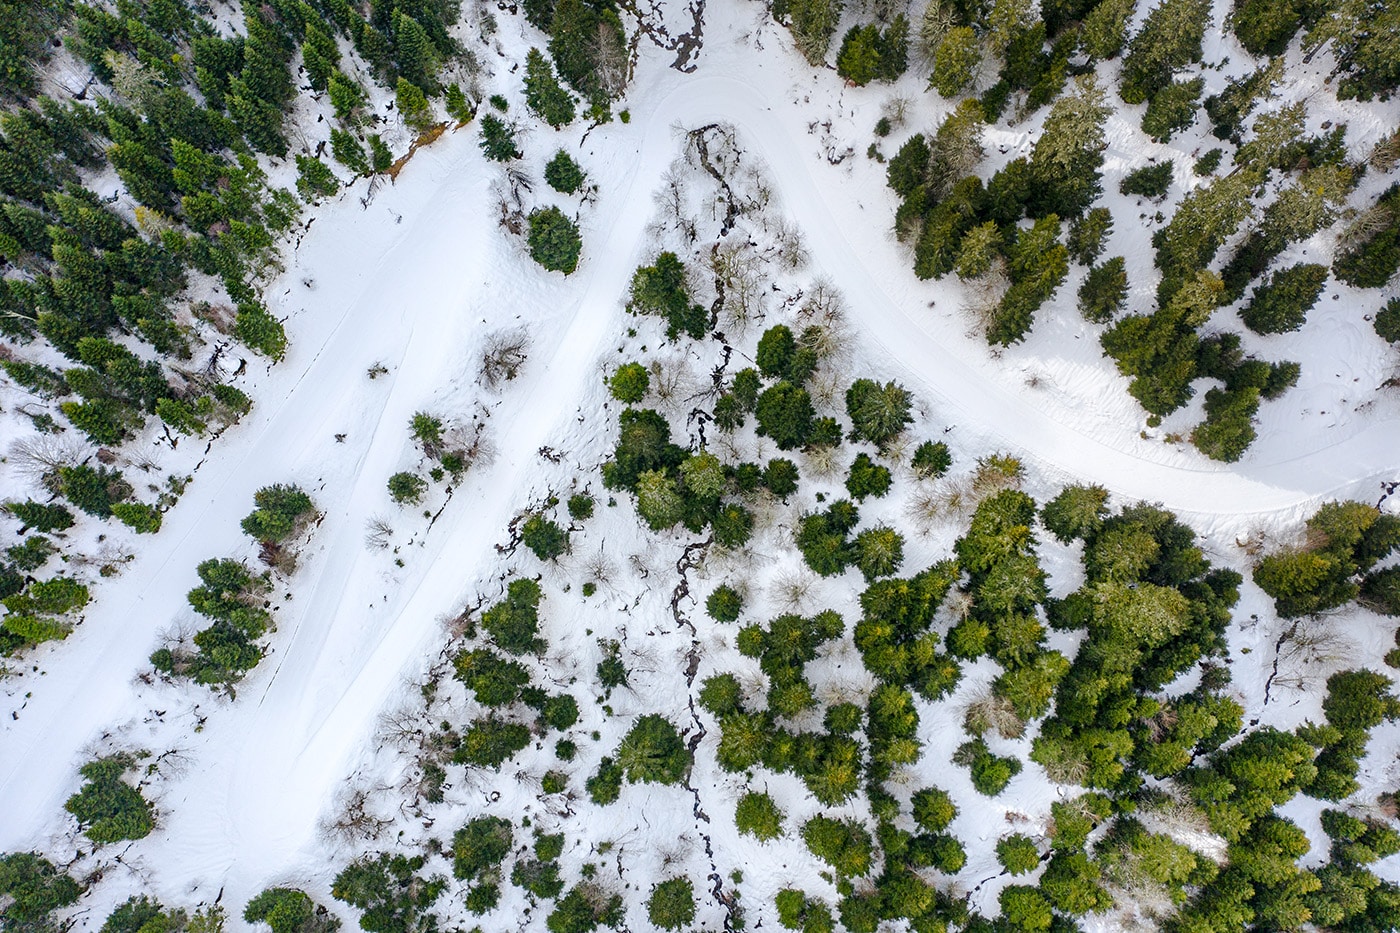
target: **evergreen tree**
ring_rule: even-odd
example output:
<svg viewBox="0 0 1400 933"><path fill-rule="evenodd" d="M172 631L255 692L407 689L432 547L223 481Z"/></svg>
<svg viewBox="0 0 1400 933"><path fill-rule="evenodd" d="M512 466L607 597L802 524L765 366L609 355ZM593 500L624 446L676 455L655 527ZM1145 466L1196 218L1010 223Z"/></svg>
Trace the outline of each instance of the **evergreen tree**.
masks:
<svg viewBox="0 0 1400 933"><path fill-rule="evenodd" d="M538 49L532 48L527 54L524 82L527 105L539 117L556 129L573 122L575 114L574 99L559 83L550 64Z"/></svg>
<svg viewBox="0 0 1400 933"><path fill-rule="evenodd" d="M950 99L958 96L972 83L981 62L981 45L974 31L969 26L957 26L948 30L938 45L934 58L934 66L930 82L940 95Z"/></svg>
<svg viewBox="0 0 1400 933"><path fill-rule="evenodd" d="M1103 0L1093 6L1083 20L1079 36L1080 48L1093 60L1110 60L1118 55L1126 41L1128 26L1136 6L1136 0Z"/></svg>
<svg viewBox="0 0 1400 933"><path fill-rule="evenodd" d="M901 434L912 418L910 414L912 395L898 383L890 382L882 386L870 379L858 379L848 389L845 395L846 409L853 425L852 440L865 440L882 447Z"/></svg>
<svg viewBox="0 0 1400 933"><path fill-rule="evenodd" d="M337 119L349 123L357 122L359 110L363 107L367 99L363 90L357 83L337 70L328 79L328 95L332 103Z"/></svg>
<svg viewBox="0 0 1400 933"><path fill-rule="evenodd" d="M1210 4L1204 0L1162 0L1149 14L1142 27L1130 42L1124 59L1120 95L1129 104L1144 103L1162 88L1170 86L1174 71L1201 58L1204 32L1211 22Z"/></svg>
<svg viewBox="0 0 1400 933"><path fill-rule="evenodd" d="M755 410L759 435L771 437L780 450L789 450L805 445L811 432L815 411L806 390L786 381L780 381L760 393Z"/></svg>
<svg viewBox="0 0 1400 933"><path fill-rule="evenodd" d="M815 65L822 63L829 48L831 38L839 23L842 6L841 0L789 0L783 5L796 46L810 64ZM775 17L780 12L775 9Z"/></svg>
<svg viewBox="0 0 1400 933"><path fill-rule="evenodd" d="M577 225L557 208L551 207L532 211L528 217L529 228L528 241L531 254L535 261L546 269L561 272L567 276L577 268L582 241Z"/></svg>
<svg viewBox="0 0 1400 933"><path fill-rule="evenodd" d="M1307 313L1315 304L1321 293L1329 273L1327 267L1316 264L1298 264L1275 272L1266 283L1256 287L1248 304L1240 312L1241 319L1255 333L1268 334L1296 331L1305 323Z"/></svg>
<svg viewBox="0 0 1400 933"><path fill-rule="evenodd" d="M696 906L692 882L687 878L674 878L659 883L653 889L647 903L648 918L653 926L667 930L674 930L687 926L695 918Z"/></svg>
<svg viewBox="0 0 1400 933"><path fill-rule="evenodd" d="M1177 131L1189 128L1194 121L1204 83L1200 77L1187 81L1175 81L1153 94L1142 120L1142 129L1157 142L1166 143Z"/></svg>
<svg viewBox="0 0 1400 933"><path fill-rule="evenodd" d="M339 49L334 38L324 27L324 23L310 22L306 28L302 47L303 63L307 73L308 82L313 89L319 91L327 90L331 76L336 73L340 59Z"/></svg>
<svg viewBox="0 0 1400 933"><path fill-rule="evenodd" d="M859 823L853 820L840 820L817 815L804 823L801 832L802 838L811 852L832 867L838 875L849 878L862 876L869 872L872 863L873 840L868 831Z"/></svg>
<svg viewBox="0 0 1400 933"><path fill-rule="evenodd" d="M400 88L405 79L416 87L430 93L436 93L438 86L436 76L440 66L438 53L427 33L417 20L396 8L393 12L391 21L394 40L395 60L400 77Z"/></svg>
<svg viewBox="0 0 1400 933"><path fill-rule="evenodd" d="M396 83L395 99L396 105L404 122L412 129L421 133L431 126L433 117L430 107L422 89L405 78L401 76Z"/></svg>
<svg viewBox="0 0 1400 933"><path fill-rule="evenodd" d="M1086 320L1107 324L1125 305L1128 289L1128 283L1124 257L1113 257L1105 262L1090 269L1078 292L1078 305L1081 313Z"/></svg>
<svg viewBox="0 0 1400 933"><path fill-rule="evenodd" d="M521 155L516 146L513 128L489 112L481 117L481 137L479 143L481 149L488 159L504 162L517 158Z"/></svg>
<svg viewBox="0 0 1400 933"><path fill-rule="evenodd" d="M575 193L583 187L585 176L580 165L561 148L546 164L544 174L546 182L557 191L567 194Z"/></svg>
<svg viewBox="0 0 1400 933"><path fill-rule="evenodd" d="M338 128L332 128L330 136L332 155L336 160L356 174L369 174L370 169L363 146L355 136L349 132Z"/></svg>
<svg viewBox="0 0 1400 933"><path fill-rule="evenodd" d="M863 86L875 79L880 70L881 59L880 50L882 44L879 25L873 23L863 26L853 26L845 35L836 60L837 72L841 77L858 86Z"/></svg>
<svg viewBox="0 0 1400 933"><path fill-rule="evenodd" d="M0 897L5 898L0 910L0 922L7 931L40 931L54 928L57 924L51 918L53 913L74 903L83 892L83 887L65 872L35 853L11 853L0 856Z"/></svg>
<svg viewBox="0 0 1400 933"><path fill-rule="evenodd" d="M1076 216L1086 211L1100 191L1100 174L1106 142L1103 127L1110 110L1104 101L1104 94L1089 74L1076 80L1076 92L1063 96L1054 104L1031 154L1030 165L1032 188L1027 207L1032 216L1043 217L1054 214L1064 217Z"/></svg>
<svg viewBox="0 0 1400 933"><path fill-rule="evenodd" d="M77 818L85 834L94 842L100 844L146 837L154 827L154 811L138 790L122 780L123 775L137 763L130 756L117 755L88 762L80 771L87 783L65 803L65 808Z"/></svg>

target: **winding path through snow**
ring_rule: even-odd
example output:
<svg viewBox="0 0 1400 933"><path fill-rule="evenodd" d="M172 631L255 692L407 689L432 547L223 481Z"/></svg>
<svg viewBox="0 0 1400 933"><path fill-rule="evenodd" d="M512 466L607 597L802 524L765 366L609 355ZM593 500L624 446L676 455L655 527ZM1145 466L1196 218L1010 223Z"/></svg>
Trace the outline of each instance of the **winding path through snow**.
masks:
<svg viewBox="0 0 1400 933"><path fill-rule="evenodd" d="M212 716L187 751L195 767L171 784L160 829L141 848L161 847L161 883L170 887L215 878L238 905L279 872L304 863L314 850L317 818L339 788L403 678L439 646L438 617L455 610L517 507L528 470L618 326L619 300L632 269L646 255L652 191L677 152L673 126L725 121L766 161L785 210L804 231L812 263L844 292L866 358L880 361L950 422L1071 476L1102 483L1124 497L1154 500L1198 518L1304 511L1321 497L1352 492L1379 477L1392 477L1400 458L1400 424L1378 421L1336 445L1291 459L1224 466L1130 435L1106 438L1087 433L1031 394L988 377L988 366L925 310L933 285L916 281L903 254L884 237L890 210L881 193L850 188L843 172L815 158L807 124L790 99L827 85L783 89L789 73L745 47L711 42L695 75L680 75L650 63L632 94L633 129L609 128L616 136L607 174L626 183L605 186L597 212L585 225L585 261L568 281L525 286L525 294L558 302L557 327L536 336L531 361L492 414L498 457L469 476L390 590L382 556L365 550L361 536L403 451L407 419L451 373L453 342L482 319L503 313L478 298L502 272L489 177L469 130L420 151L398 182L363 213L348 199L325 213L305 239L286 283L311 273L323 281L299 299L316 310L292 322L294 354L268 378L253 416L222 440L159 536L92 610L78 634L52 652L16 719L0 724L0 851L44 845L62 829L62 802L76 787L76 766L105 726L145 715L132 673L144 667L158 633L182 612L198 560L235 549L239 522L256 487L291 476L308 486L325 512L271 656L242 687L237 702L210 701ZM390 376L368 382L364 368L378 357L389 363ZM335 432L349 433L344 446L328 442Z"/></svg>

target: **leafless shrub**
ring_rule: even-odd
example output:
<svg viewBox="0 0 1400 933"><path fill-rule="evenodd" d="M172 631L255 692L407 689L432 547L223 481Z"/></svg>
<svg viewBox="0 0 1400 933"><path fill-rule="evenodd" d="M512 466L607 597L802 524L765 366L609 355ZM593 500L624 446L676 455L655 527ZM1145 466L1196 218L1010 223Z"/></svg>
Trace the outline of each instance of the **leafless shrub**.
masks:
<svg viewBox="0 0 1400 933"><path fill-rule="evenodd" d="M1213 835L1213 831L1206 815L1198 806L1186 799L1175 794L1171 794L1148 806L1143 813L1144 818L1157 829L1180 840L1193 840Z"/></svg>
<svg viewBox="0 0 1400 933"><path fill-rule="evenodd" d="M478 421L471 427L452 427L444 434L444 446L450 451L460 455L467 470L477 465L487 466L494 460L496 449L487 429L486 421Z"/></svg>
<svg viewBox="0 0 1400 933"><path fill-rule="evenodd" d="M147 473L159 472L161 465L161 459L159 451L153 447L129 453L127 457L127 461L131 467Z"/></svg>
<svg viewBox="0 0 1400 933"><path fill-rule="evenodd" d="M178 656L190 653L194 645L193 637L197 630L197 626L189 619L184 619L175 622L160 632L157 637L158 648L168 649L174 654Z"/></svg>
<svg viewBox="0 0 1400 933"><path fill-rule="evenodd" d="M884 101L881 106L881 116L888 120L892 129L900 128L905 124L911 102L908 97L898 96L892 96Z"/></svg>
<svg viewBox="0 0 1400 933"><path fill-rule="evenodd" d="M742 180L735 186L742 192L743 208L744 213L760 213L770 206L772 198L772 184L767 175L758 164L750 164L742 174Z"/></svg>
<svg viewBox="0 0 1400 933"><path fill-rule="evenodd" d="M1235 544L1247 555L1251 557L1258 557L1263 551L1267 540L1265 533L1255 528L1243 537L1236 537Z"/></svg>
<svg viewBox="0 0 1400 933"><path fill-rule="evenodd" d="M795 271L806 265L809 256L800 228L785 218L780 217L772 223L772 231L777 258L781 268L790 272Z"/></svg>
<svg viewBox="0 0 1400 933"><path fill-rule="evenodd" d="M678 164L672 163L662 175L659 186L652 196L659 211L663 225L673 225L678 229L684 229L688 225L693 231L693 221L689 221L687 217L689 190L686 175Z"/></svg>
<svg viewBox="0 0 1400 933"><path fill-rule="evenodd" d="M366 523L365 543L367 547L378 550L382 550L388 547L393 534L393 527L387 519L379 514L368 519Z"/></svg>
<svg viewBox="0 0 1400 933"><path fill-rule="evenodd" d="M983 689L973 696L967 704L964 713L964 728L971 735L981 736L990 729L994 729L1002 738L1011 739L1018 738L1024 734L1026 723L1016 712L1011 702L1004 698L996 696L990 689Z"/></svg>
<svg viewBox="0 0 1400 933"><path fill-rule="evenodd" d="M479 380L489 388L496 389L502 382L513 380L526 361L530 344L529 335L522 330L498 331L489 337L481 358L479 373Z"/></svg>
<svg viewBox="0 0 1400 933"><path fill-rule="evenodd" d="M593 73L600 86L612 96L618 95L626 86L629 77L630 59L627 50L618 39L616 33L604 23L599 23L597 33L589 44L593 66Z"/></svg>
<svg viewBox="0 0 1400 933"><path fill-rule="evenodd" d="M343 844L356 844L377 839L394 821L373 811L369 792L361 787L347 789L340 796L335 807L335 815L324 819L321 824L321 832L328 842Z"/></svg>
<svg viewBox="0 0 1400 933"><path fill-rule="evenodd" d="M743 335L754 318L762 316L764 288L758 259L746 241L726 241L711 251L709 265L714 277L724 286L723 314L726 328L736 335Z"/></svg>
<svg viewBox="0 0 1400 933"><path fill-rule="evenodd" d="M1278 644L1278 659L1281 665L1288 665L1291 675L1276 679L1276 683L1283 679L1290 684L1296 680L1300 685L1308 679L1300 676L1298 668L1321 667L1335 662L1346 656L1351 646L1327 617L1306 617L1294 621L1281 635Z"/></svg>
<svg viewBox="0 0 1400 933"><path fill-rule="evenodd" d="M198 301L190 309L193 317L207 323L222 335L230 333L236 318L236 310L227 304L212 304L207 301ZM206 367L206 374L212 367L216 376L221 358L221 347L216 347Z"/></svg>
<svg viewBox="0 0 1400 933"><path fill-rule="evenodd" d="M773 597L786 611L801 612L805 611L811 598L815 580L811 574L801 569L796 569L783 572L776 577L773 584Z"/></svg>
<svg viewBox="0 0 1400 933"><path fill-rule="evenodd" d="M812 400L825 409L837 406L843 399L844 388L839 374L826 372L819 372L812 380L809 386Z"/></svg>
<svg viewBox="0 0 1400 933"><path fill-rule="evenodd" d="M648 578L653 569L652 562L653 554L649 551L643 551L634 553L630 555L628 561L633 574L639 578L644 579Z"/></svg>
<svg viewBox="0 0 1400 933"><path fill-rule="evenodd" d="M804 453L806 464L806 474L816 477L824 478L832 476L839 472L841 465L840 449L831 445L808 448Z"/></svg>
<svg viewBox="0 0 1400 933"><path fill-rule="evenodd" d="M673 360L664 361L660 359L653 359L649 365L650 377L650 390L661 403L679 402L690 394L692 385L692 371L688 360L682 358Z"/></svg>
<svg viewBox="0 0 1400 933"><path fill-rule="evenodd" d="M600 546L596 552L583 558L581 562L581 570L588 581L605 587L610 584L616 572L616 566L606 552L605 547Z"/></svg>
<svg viewBox="0 0 1400 933"><path fill-rule="evenodd" d="M744 453L746 446L743 438L731 433L721 432L710 438L710 449L727 462L737 462L745 459Z"/></svg>
<svg viewBox="0 0 1400 933"><path fill-rule="evenodd" d="M908 432L905 432L886 442L881 452L883 458L892 465L904 464L909 452L909 448L913 441Z"/></svg>
<svg viewBox="0 0 1400 933"><path fill-rule="evenodd" d="M979 500L1005 489L1019 489L1025 474L1023 465L1017 457L998 453L979 459L971 482L973 491Z"/></svg>
<svg viewBox="0 0 1400 933"><path fill-rule="evenodd" d="M406 751L416 748L420 745L424 734L424 721L417 711L406 705L381 713L376 724L376 738L380 744L387 745Z"/></svg>
<svg viewBox="0 0 1400 933"><path fill-rule="evenodd" d="M271 541L263 541L260 546L259 560L282 576L289 577L293 575L297 566L298 556L294 547L284 546L279 543Z"/></svg>
<svg viewBox="0 0 1400 933"><path fill-rule="evenodd" d="M974 487L973 477L961 476L942 480L934 489L919 488L911 498L907 513L925 535L940 523L966 521L972 514L981 497Z"/></svg>
<svg viewBox="0 0 1400 933"><path fill-rule="evenodd" d="M844 298L839 289L829 280L824 277L819 277L813 281L805 300L798 310L798 318L805 324L810 323L832 328L834 334L840 334L844 325L846 310Z"/></svg>
<svg viewBox="0 0 1400 933"><path fill-rule="evenodd" d="M842 359L846 356L848 342L843 312L838 307L835 313L827 314L824 319L802 328L798 336L799 345L813 352L818 360L824 363Z"/></svg>
<svg viewBox="0 0 1400 933"><path fill-rule="evenodd" d="M943 517L941 492L921 487L916 487L906 504L905 514L921 533L927 535Z"/></svg>
<svg viewBox="0 0 1400 933"><path fill-rule="evenodd" d="M1088 774L1088 759L1076 749L1068 745L1060 744L1054 747L1054 753L1042 755L1039 762L1049 778L1056 783L1070 785L1081 785Z"/></svg>
<svg viewBox="0 0 1400 933"><path fill-rule="evenodd" d="M69 557L70 563L80 566L97 566L102 576L113 576L119 573L123 565L127 564L135 558L135 553L130 548L110 542L104 542L94 554L73 553Z"/></svg>
<svg viewBox="0 0 1400 933"><path fill-rule="evenodd" d="M41 434L19 439L10 448L9 459L19 474L34 483L41 484L60 467L79 465L91 452L91 447L76 437L68 435Z"/></svg>

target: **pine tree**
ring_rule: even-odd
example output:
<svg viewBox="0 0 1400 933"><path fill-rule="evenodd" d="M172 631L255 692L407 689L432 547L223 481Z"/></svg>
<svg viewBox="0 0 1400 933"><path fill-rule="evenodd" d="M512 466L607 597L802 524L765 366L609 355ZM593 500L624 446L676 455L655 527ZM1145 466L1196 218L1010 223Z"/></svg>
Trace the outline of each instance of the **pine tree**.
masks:
<svg viewBox="0 0 1400 933"><path fill-rule="evenodd" d="M481 137L478 144L487 158L496 161L508 161L519 157L520 153L516 146L512 127L493 114L487 113L480 119Z"/></svg>
<svg viewBox="0 0 1400 933"><path fill-rule="evenodd" d="M1167 300L1198 270L1209 264L1222 244L1251 213L1250 193L1255 181L1248 173L1235 173L1218 179L1189 193L1182 200L1168 225L1152 235L1156 252L1154 263L1164 273L1158 292L1160 300Z"/></svg>
<svg viewBox="0 0 1400 933"><path fill-rule="evenodd" d="M527 238L532 257L544 268L568 275L576 269L582 245L582 240L577 225L555 206L544 209L537 209L528 216L529 230Z"/></svg>
<svg viewBox="0 0 1400 933"><path fill-rule="evenodd" d="M475 109L459 86L455 83L450 83L445 90L445 106L448 114L460 124L464 124L470 121L475 115Z"/></svg>
<svg viewBox="0 0 1400 933"><path fill-rule="evenodd" d="M585 180L585 175L576 161L561 149L546 163L544 175L547 183L558 192L569 194L574 193L581 189Z"/></svg>

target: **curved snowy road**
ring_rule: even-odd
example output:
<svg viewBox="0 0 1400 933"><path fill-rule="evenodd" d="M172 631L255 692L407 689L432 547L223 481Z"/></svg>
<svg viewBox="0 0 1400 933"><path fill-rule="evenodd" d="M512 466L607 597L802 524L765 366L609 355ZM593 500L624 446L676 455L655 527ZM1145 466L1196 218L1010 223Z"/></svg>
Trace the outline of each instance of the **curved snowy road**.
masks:
<svg viewBox="0 0 1400 933"><path fill-rule="evenodd" d="M1374 423L1340 443L1293 459L1225 467L1130 435L1088 435L1033 395L988 377L989 366L926 309L935 286L914 280L904 255L885 239L890 207L882 191L856 186L816 157L805 119L790 103L802 90L773 95L775 65L737 45L706 53L700 74L649 71L631 96L634 129L607 127L611 176L630 179L622 189L604 190L596 213L585 221L585 262L566 282L537 272L529 282L496 282L510 249L496 228L487 167L467 130L419 153L399 181L364 213L348 202L322 214L285 281L312 273L329 279L299 299L316 312L292 323L295 354L267 379L253 418L224 439L161 533L67 644L58 647L17 719L0 724L0 851L40 845L57 830L84 749L108 724L140 719L147 711L131 675L143 666L158 632L182 612L196 561L236 548L239 520L258 485L293 478L310 488L325 513L275 640L277 650L241 688L237 703L220 704L188 749L196 767L170 783L161 829L136 850L161 846L160 884L176 892L196 880L225 888L230 903L239 904L280 871L304 865L315 844L316 821L369 739L375 716L440 640L437 618L456 609L523 498L530 464L560 420L573 416L573 398L618 325L618 300L636 263L646 256L650 195L677 150L671 126L726 120L767 163L784 209L804 231L813 265L844 291L857 338L875 345L864 353L929 401L944 420L1057 470L1197 516L1304 511L1321 496L1347 493L1397 467L1396 422ZM479 297L500 289L559 308L555 326L537 336L529 365L492 414L498 458L470 474L425 541L392 581L362 543L364 521L379 509L384 478L400 466L407 420L455 371L454 343L509 311ZM364 367L382 357L391 375L370 383Z"/></svg>

